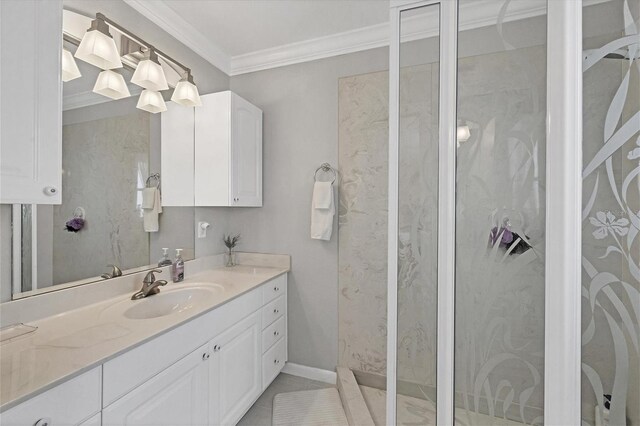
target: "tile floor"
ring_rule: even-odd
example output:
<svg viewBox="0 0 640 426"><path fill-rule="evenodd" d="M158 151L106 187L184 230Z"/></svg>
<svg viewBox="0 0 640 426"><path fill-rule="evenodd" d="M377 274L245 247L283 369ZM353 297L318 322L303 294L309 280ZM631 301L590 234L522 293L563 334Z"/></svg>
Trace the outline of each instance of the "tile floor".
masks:
<svg viewBox="0 0 640 426"><path fill-rule="evenodd" d="M288 392L319 389L336 386L326 383L307 379L283 373L280 373L276 378L240 421L237 426L272 426L272 415L273 399L276 394Z"/></svg>

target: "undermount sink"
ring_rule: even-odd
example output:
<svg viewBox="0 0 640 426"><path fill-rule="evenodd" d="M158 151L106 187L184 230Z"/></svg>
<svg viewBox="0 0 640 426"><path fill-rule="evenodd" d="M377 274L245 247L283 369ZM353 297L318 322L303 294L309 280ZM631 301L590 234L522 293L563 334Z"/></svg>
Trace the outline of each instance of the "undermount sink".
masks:
<svg viewBox="0 0 640 426"><path fill-rule="evenodd" d="M126 318L133 319L149 319L161 317L182 312L204 304L212 296L220 293L224 290L222 286L216 285L208 285L200 287L191 287L162 291L158 294L146 298L141 300L133 301L134 305L125 310L123 314Z"/></svg>

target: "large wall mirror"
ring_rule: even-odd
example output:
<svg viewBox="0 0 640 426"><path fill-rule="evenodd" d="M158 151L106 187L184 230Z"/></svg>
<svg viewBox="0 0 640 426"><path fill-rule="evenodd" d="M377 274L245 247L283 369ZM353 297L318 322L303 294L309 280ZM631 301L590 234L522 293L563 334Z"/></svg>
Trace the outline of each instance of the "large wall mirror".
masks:
<svg viewBox="0 0 640 426"><path fill-rule="evenodd" d="M62 203L58 205L34 205L18 204L2 206L2 227L11 227L12 259L2 259L12 271L12 282L2 281L2 302L13 299L109 278L113 268L107 265L116 265L125 274L156 266L162 255L162 248L168 248L172 259L176 248L182 248L185 260L194 258L194 207L162 207L155 230L153 212L143 208L143 192L146 187L162 187L160 164L160 114L153 114L136 108L137 96L143 89L130 83L133 69L126 66L118 71L127 82L131 97L115 100L92 92L101 69L78 60L79 78L63 83L62 154ZM97 11L79 11L71 8L63 13L64 48L73 54ZM121 52L137 50L127 38L111 31ZM167 79L179 80L179 73L166 68ZM84 226L77 228L83 220Z"/></svg>

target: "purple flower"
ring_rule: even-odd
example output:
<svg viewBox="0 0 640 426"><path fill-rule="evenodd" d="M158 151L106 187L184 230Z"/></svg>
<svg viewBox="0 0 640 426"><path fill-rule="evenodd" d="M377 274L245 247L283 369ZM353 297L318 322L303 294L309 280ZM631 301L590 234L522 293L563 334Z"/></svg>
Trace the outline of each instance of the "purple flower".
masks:
<svg viewBox="0 0 640 426"><path fill-rule="evenodd" d="M79 217L74 217L66 222L66 229L68 232L72 232L76 233L78 232L84 227L85 223L84 219L83 219Z"/></svg>
<svg viewBox="0 0 640 426"><path fill-rule="evenodd" d="M505 247L512 243L514 239L514 234L508 229L503 227L497 228L499 227L495 227L491 229L489 241L490 245L494 246L500 237L501 235L500 244L501 246Z"/></svg>
<svg viewBox="0 0 640 426"><path fill-rule="evenodd" d="M503 228L502 227L503 231L501 243L501 244L506 245L507 245L513 242L514 239L513 234L509 229Z"/></svg>

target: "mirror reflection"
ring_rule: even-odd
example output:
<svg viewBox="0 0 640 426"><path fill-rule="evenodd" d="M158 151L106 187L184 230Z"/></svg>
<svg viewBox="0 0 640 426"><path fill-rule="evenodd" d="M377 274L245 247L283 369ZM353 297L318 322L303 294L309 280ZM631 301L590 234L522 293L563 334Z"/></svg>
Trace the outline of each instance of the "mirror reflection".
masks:
<svg viewBox="0 0 640 426"><path fill-rule="evenodd" d="M62 203L57 205L15 204L3 210L3 227L12 226L11 290L2 288L3 302L9 297L18 298L54 289L110 278L121 270L124 274L155 266L162 260L164 247L170 259L175 258L175 249L183 249L182 255L185 260L194 259L194 207L161 207L162 179L160 172L160 116L136 108L137 96L116 100L94 92L94 86L102 70L81 60L75 60L77 71L63 76L63 100L62 135ZM72 55L76 53L82 35L91 24L91 18L65 9L63 18L64 49ZM125 66L117 71L123 78L131 95L140 94L143 88L131 83L134 68L126 65L137 59L132 53L123 58ZM121 52L135 50L131 40L111 28ZM168 69L167 74L173 86L180 77L176 70ZM137 60L143 59L145 54L139 54ZM162 61L163 68L167 68L167 61Z"/></svg>

